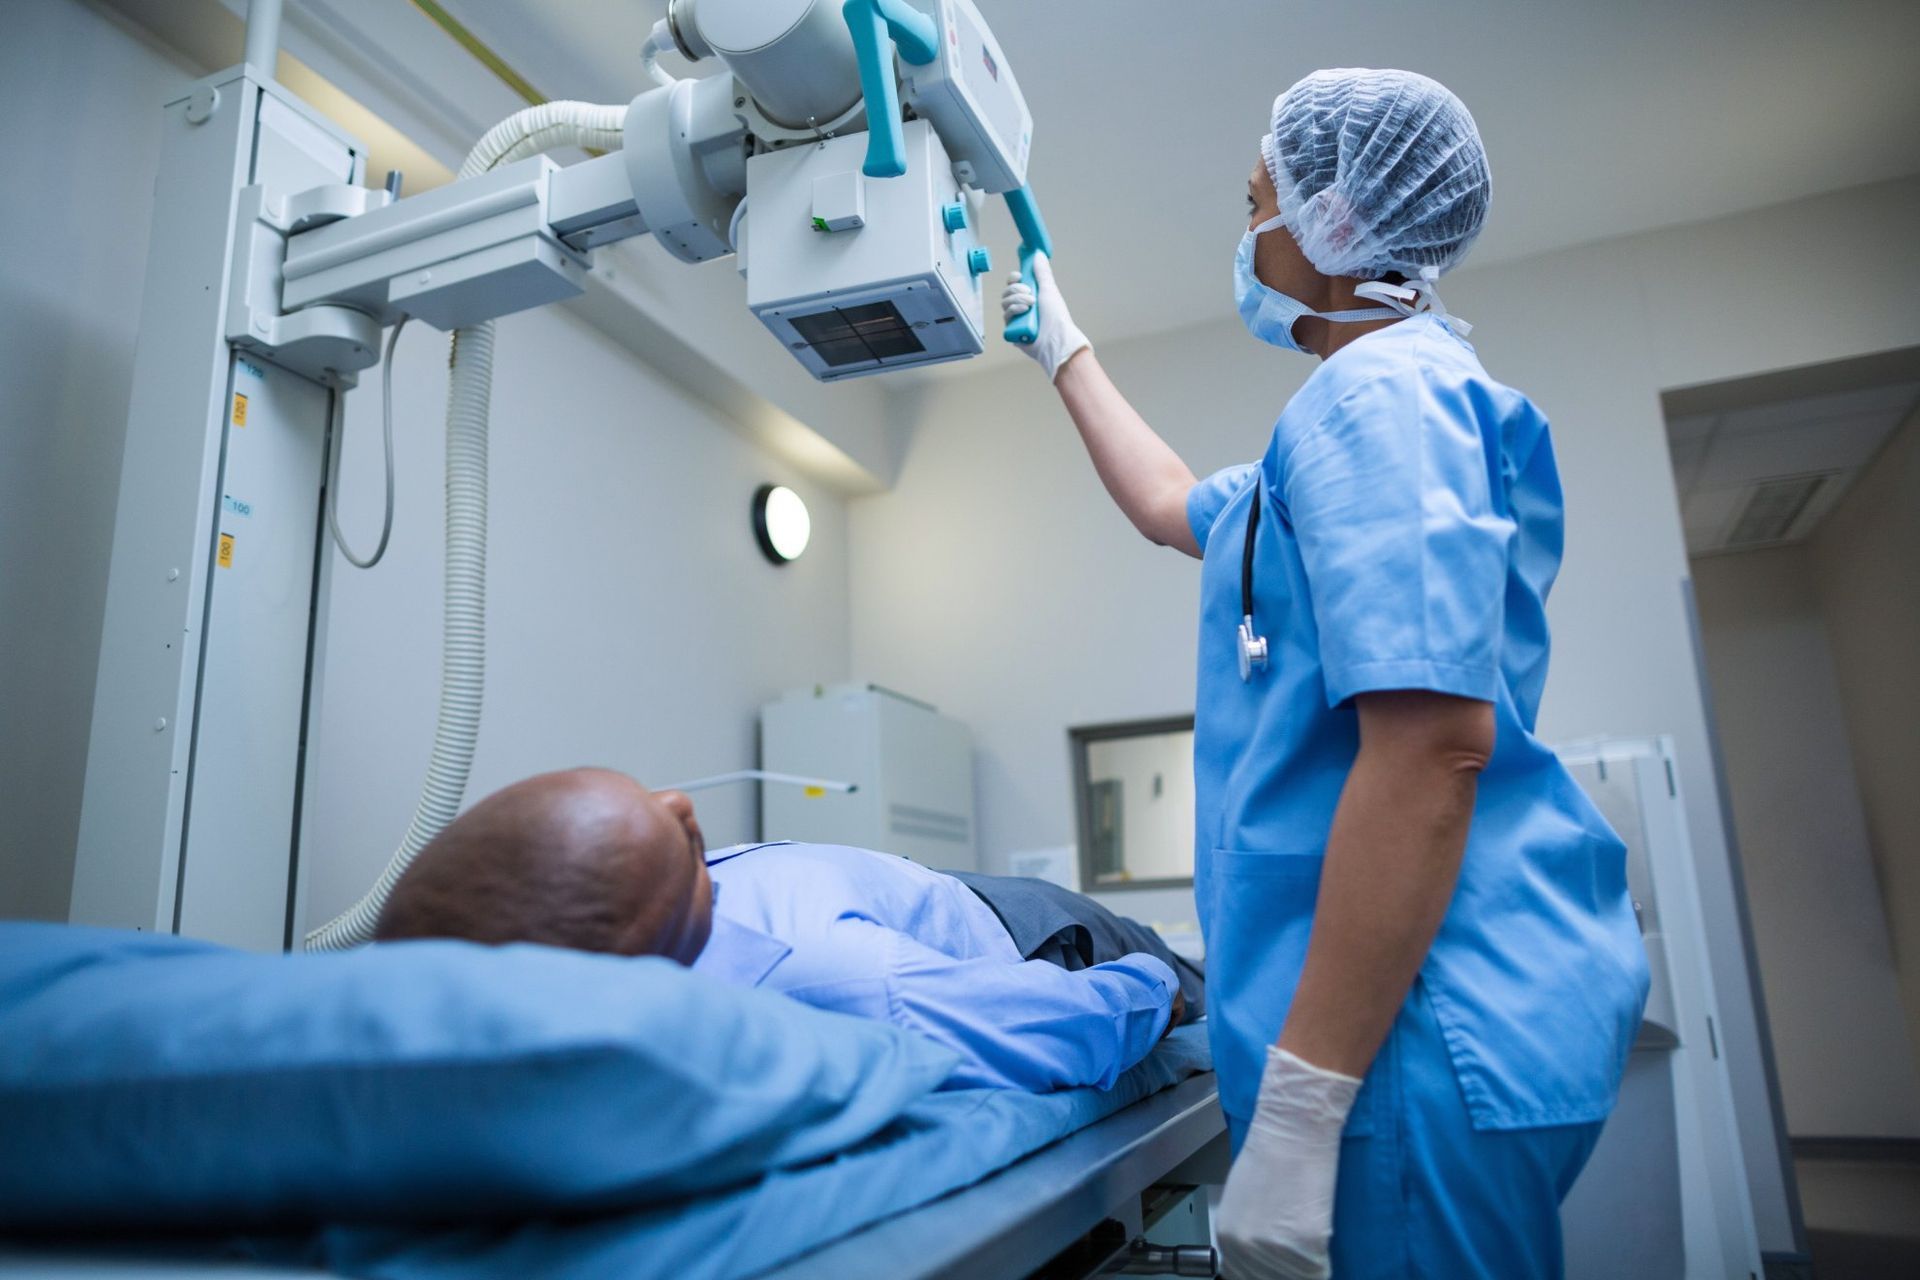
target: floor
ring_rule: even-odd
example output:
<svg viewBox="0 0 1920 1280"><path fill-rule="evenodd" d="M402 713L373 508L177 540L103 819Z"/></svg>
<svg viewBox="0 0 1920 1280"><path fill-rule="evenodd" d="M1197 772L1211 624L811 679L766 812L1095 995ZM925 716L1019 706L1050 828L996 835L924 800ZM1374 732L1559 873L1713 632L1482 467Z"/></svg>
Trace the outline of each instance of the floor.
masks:
<svg viewBox="0 0 1920 1280"><path fill-rule="evenodd" d="M1920 1275L1920 1162L1796 1158L1795 1167L1817 1280L1913 1280Z"/></svg>
<svg viewBox="0 0 1920 1280"><path fill-rule="evenodd" d="M1920 1162L1901 1160L1796 1158L1795 1165L1813 1259L1812 1280L1920 1280ZM1162 1244L1199 1244L1208 1241L1207 1204L1198 1195L1179 1205L1147 1237ZM1792 1269L1792 1274L1804 1274L1804 1266Z"/></svg>

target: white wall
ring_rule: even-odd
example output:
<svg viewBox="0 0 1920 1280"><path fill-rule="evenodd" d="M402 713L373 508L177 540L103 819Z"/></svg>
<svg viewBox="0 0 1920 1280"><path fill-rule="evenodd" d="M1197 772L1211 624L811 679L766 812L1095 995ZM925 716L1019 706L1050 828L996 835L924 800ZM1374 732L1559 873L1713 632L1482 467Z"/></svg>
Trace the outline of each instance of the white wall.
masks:
<svg viewBox="0 0 1920 1280"><path fill-rule="evenodd" d="M1697 559L1693 570L1709 673L1789 1125L1797 1136L1920 1137L1920 1089L1851 749L1811 549L1798 546Z"/></svg>
<svg viewBox="0 0 1920 1280"><path fill-rule="evenodd" d="M902 399L901 416L916 429L894 492L852 503L854 668L863 675L927 699L969 724L976 736L979 822L984 869L1003 870L1006 851L1074 841L1067 727L1190 713L1193 705L1197 564L1140 539L1108 500L1042 375L1024 365L1004 372L940 382ZM1101 354L1137 404L1200 473L1257 455L1261 432L1309 370L1304 361L1248 360L1251 341L1237 328L1178 331L1150 344L1127 344Z"/></svg>
<svg viewBox="0 0 1920 1280"><path fill-rule="evenodd" d="M1661 390L1920 343L1920 293L1885 285L1920 269L1920 179L1909 179L1462 274L1447 283L1448 304L1480 326L1473 336L1491 372L1531 393L1552 417L1569 509L1569 557L1551 609L1557 651L1541 724L1548 739L1666 732L1676 737L1707 911L1720 925L1709 940L1749 1146L1770 1145L1756 1015L1739 990L1744 959L1682 584L1688 572L1663 432ZM853 504L853 657L856 671L937 702L976 731L983 859L1072 839L1065 726L1191 710L1197 573L1190 561L1144 544L1109 505L1043 378L1027 367L942 383L901 407L917 428L895 491ZM1258 346L1230 319L1156 339L1101 349L1114 377L1198 472L1259 456L1285 396L1308 374L1309 362ZM1767 1248L1791 1247L1783 1182L1769 1154L1752 1161ZM1070 300L1076 277L1103 269L1062 245L1060 275ZM1225 282L1234 236L1221 235L1222 314L1230 317ZM1077 316L1099 341L1099 316Z"/></svg>
<svg viewBox="0 0 1920 1280"><path fill-rule="evenodd" d="M495 380L488 706L469 796L536 770L582 763L610 764L659 782L753 763L756 706L786 686L846 677L849 640L844 503L800 478L585 323L552 309L503 321ZM8 157L23 177L0 190L0 637L0 914L64 918L68 897L155 167L159 103L194 74L79 0L39 0L10 8L0 51L0 101L14 131ZM404 829L425 768L437 691L445 337L416 325L402 337L395 400L399 473L398 524L387 562L365 574L337 562L323 674L310 916L342 908L370 882ZM363 551L379 525L378 376L350 398L343 522ZM814 546L798 565L778 571L759 557L748 518L751 493L763 480L793 484L814 510ZM701 797L709 838L723 842L753 835L753 796L739 789Z"/></svg>
<svg viewBox="0 0 1920 1280"><path fill-rule="evenodd" d="M9 124L9 178L0 184L0 814L0 915L63 919L67 909L105 586L157 157L159 104L186 72L88 6L57 0L8 6L0 47L0 101Z"/></svg>
<svg viewBox="0 0 1920 1280"><path fill-rule="evenodd" d="M1920 633L1920 417L1908 421L1858 479L1815 536L1813 552L1866 810L1867 821L1899 965L1911 1040L1920 1054L1920 785Z"/></svg>

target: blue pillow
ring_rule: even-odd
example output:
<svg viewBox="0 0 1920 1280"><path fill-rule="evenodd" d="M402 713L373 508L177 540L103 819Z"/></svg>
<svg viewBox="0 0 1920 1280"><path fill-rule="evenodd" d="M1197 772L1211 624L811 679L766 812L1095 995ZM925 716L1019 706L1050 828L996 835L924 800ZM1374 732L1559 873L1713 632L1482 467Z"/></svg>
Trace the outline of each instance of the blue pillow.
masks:
<svg viewBox="0 0 1920 1280"><path fill-rule="evenodd" d="M957 1060L932 1042L888 1026L814 1010L777 994L726 987L663 960L599 956L528 946L491 948L452 942L399 943L334 955L255 955L170 936L50 925L0 923L0 1228L235 1227L319 1221L426 1221L635 1206L748 1181L770 1169L814 1161L858 1143L941 1083Z"/></svg>

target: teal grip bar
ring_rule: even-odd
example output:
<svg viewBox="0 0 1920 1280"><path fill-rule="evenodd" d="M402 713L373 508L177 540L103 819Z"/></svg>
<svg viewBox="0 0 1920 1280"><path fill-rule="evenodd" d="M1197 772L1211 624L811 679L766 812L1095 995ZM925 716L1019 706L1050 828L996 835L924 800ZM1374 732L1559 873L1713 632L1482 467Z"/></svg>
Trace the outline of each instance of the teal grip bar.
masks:
<svg viewBox="0 0 1920 1280"><path fill-rule="evenodd" d="M1030 187L1021 187L1005 193L1005 201L1024 244L1052 257L1053 248L1050 236Z"/></svg>
<svg viewBox="0 0 1920 1280"><path fill-rule="evenodd" d="M1023 280L1034 292L1036 300L1032 308L1006 325L1003 336L1006 341L1022 345L1031 345L1038 340L1039 328L1038 286L1033 267L1034 256L1038 253L1053 254L1051 239L1030 188L1022 187L1005 193L1007 205L1022 239L1019 255Z"/></svg>
<svg viewBox="0 0 1920 1280"><path fill-rule="evenodd" d="M897 84L893 70L893 49L897 47L901 58L913 66L931 63L939 56L938 31L932 19L901 0L845 0L842 8L855 48L868 124L868 152L862 173L873 178L894 178L907 173Z"/></svg>
<svg viewBox="0 0 1920 1280"><path fill-rule="evenodd" d="M931 64L939 56L939 34L933 19L904 0L870 0L871 5L883 18L902 59L911 65L921 66Z"/></svg>
<svg viewBox="0 0 1920 1280"><path fill-rule="evenodd" d="M1035 251L1030 245L1022 244L1019 255L1022 278L1035 295L1034 305L1026 312L1007 323L1003 335L1005 341L1021 345L1032 345L1037 341L1039 334L1039 307L1037 282L1033 266Z"/></svg>

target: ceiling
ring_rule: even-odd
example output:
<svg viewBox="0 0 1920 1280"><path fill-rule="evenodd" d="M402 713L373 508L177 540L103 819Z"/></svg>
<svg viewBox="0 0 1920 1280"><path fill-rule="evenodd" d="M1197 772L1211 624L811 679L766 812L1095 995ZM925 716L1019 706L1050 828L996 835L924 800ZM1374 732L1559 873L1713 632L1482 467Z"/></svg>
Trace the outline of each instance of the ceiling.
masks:
<svg viewBox="0 0 1920 1280"><path fill-rule="evenodd" d="M1790 544L1807 538L1839 500L1855 476L1899 426L1920 410L1920 380L1869 388L1826 393L1669 418L1667 430L1690 556Z"/></svg>
<svg viewBox="0 0 1920 1280"><path fill-rule="evenodd" d="M1400 64L1433 75L1459 92L1474 112L1490 150L1497 197L1474 261L1485 263L1734 212L1920 171L1920 81L1911 64L1920 42L1920 4L1909 0L1613 0L1579 3L1526 0L1387 0L1314 6L1255 0L1147 4L1145 0L978 0L1018 74L1036 118L1032 176L1058 244L1062 280L1083 326L1108 340L1160 331L1230 315L1229 263L1244 222L1243 184L1275 92L1316 66ZM443 0L444 4L548 95L620 100L641 88L637 49L666 0ZM374 0L322 0L345 11ZM1014 238L1002 223L1002 256Z"/></svg>

